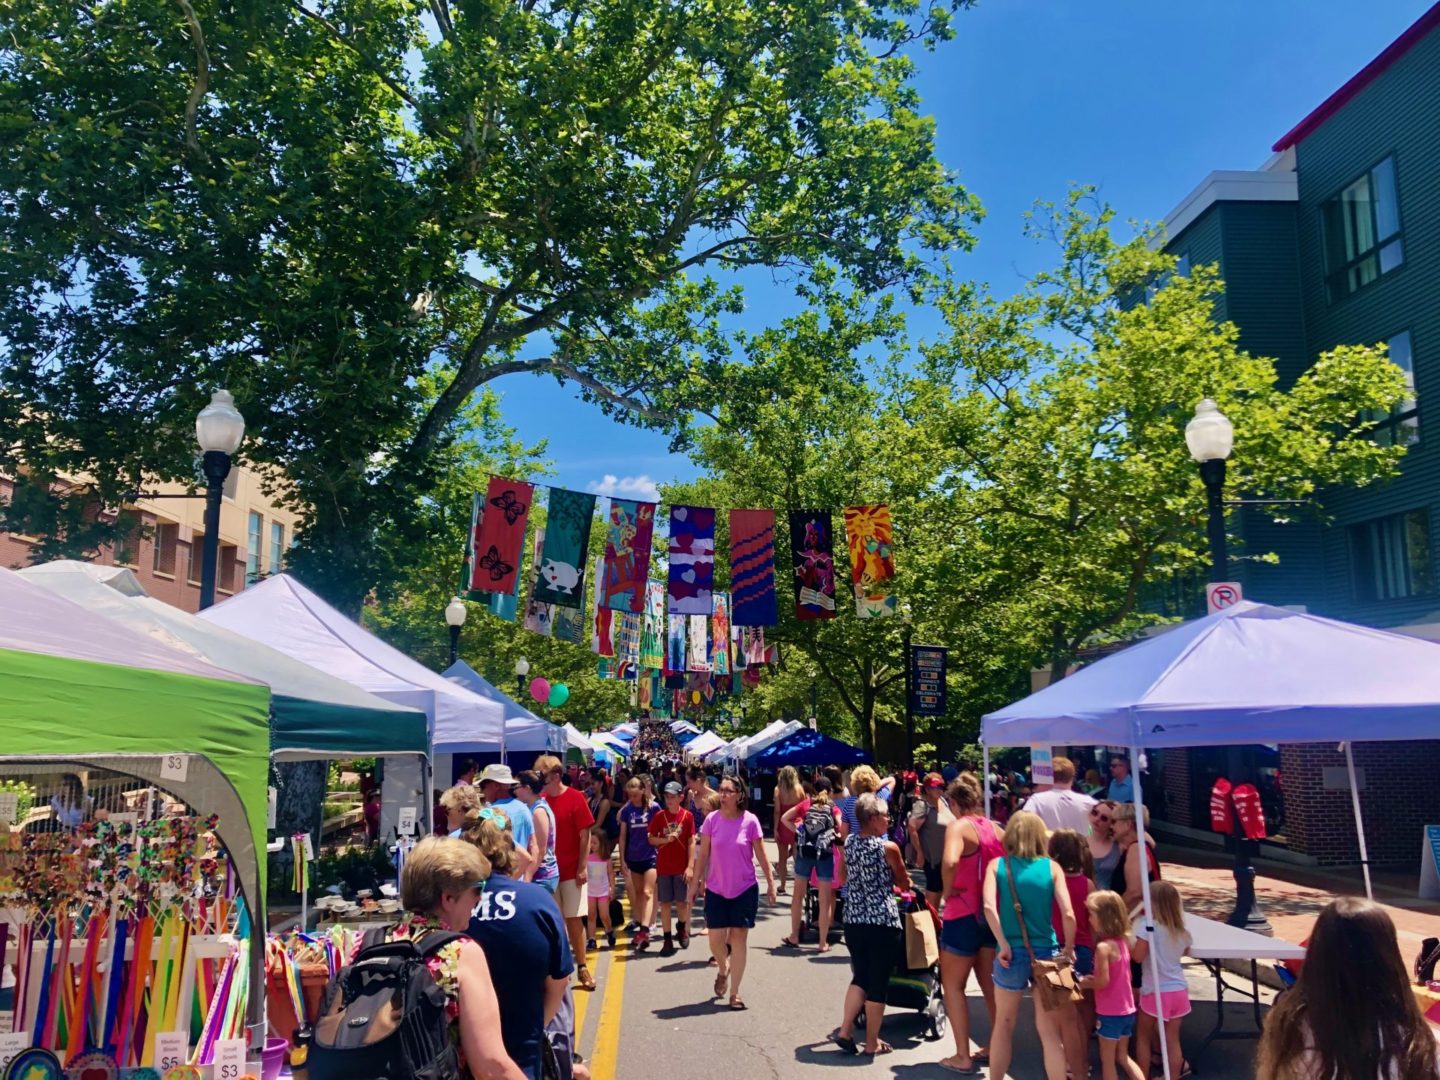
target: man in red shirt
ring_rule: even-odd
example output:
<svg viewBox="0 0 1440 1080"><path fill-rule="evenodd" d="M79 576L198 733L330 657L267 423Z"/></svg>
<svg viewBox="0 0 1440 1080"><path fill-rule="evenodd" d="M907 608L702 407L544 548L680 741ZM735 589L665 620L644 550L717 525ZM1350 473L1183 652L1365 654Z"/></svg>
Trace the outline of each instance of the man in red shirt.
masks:
<svg viewBox="0 0 1440 1080"><path fill-rule="evenodd" d="M556 756L542 755L535 762L534 769L545 781L544 796L554 822L554 843L558 880L555 897L564 918L573 953L577 961L577 982L582 989L595 990L595 982L586 962L586 932L583 918L587 908L587 866L590 832L595 823L587 801L581 792L565 783L563 763Z"/></svg>
<svg viewBox="0 0 1440 1080"><path fill-rule="evenodd" d="M657 896L664 932L664 941L660 956L665 957L675 954L675 939L672 935L672 904L678 911L677 925L679 948L689 948L688 922L690 907L688 900L689 886L693 876L695 822L693 814L682 805L684 789L678 781L670 781L664 788L664 809L652 818L648 827L649 841L657 850Z"/></svg>

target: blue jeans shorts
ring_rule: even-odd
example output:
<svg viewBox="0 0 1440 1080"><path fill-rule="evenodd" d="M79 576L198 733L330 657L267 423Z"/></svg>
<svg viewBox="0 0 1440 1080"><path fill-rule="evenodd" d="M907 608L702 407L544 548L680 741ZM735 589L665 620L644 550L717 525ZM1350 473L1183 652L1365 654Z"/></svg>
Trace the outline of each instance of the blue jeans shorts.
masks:
<svg viewBox="0 0 1440 1080"><path fill-rule="evenodd" d="M1023 947L1016 949L1012 946L1012 955L1008 967L1002 967L998 953L993 965L993 978L996 986L1013 992L1023 992L1032 982L1032 967L1030 955ZM1047 945L1037 945L1033 950L1035 959L1044 960L1053 958L1057 951L1054 947Z"/></svg>
<svg viewBox="0 0 1440 1080"><path fill-rule="evenodd" d="M1092 947L1077 944L1074 948L1075 959L1073 966L1073 971L1076 976L1094 975L1094 951Z"/></svg>
<svg viewBox="0 0 1440 1080"><path fill-rule="evenodd" d="M1097 1015L1098 1025L1097 1031L1100 1038L1115 1040L1128 1038L1133 1035L1136 1021L1136 1013L1131 1013L1123 1016L1113 1016Z"/></svg>
<svg viewBox="0 0 1440 1080"><path fill-rule="evenodd" d="M942 950L959 956L973 958L983 949L995 949L997 944L987 922L978 916L972 915L943 921L940 945Z"/></svg>
<svg viewBox="0 0 1440 1080"><path fill-rule="evenodd" d="M808 882L813 871L819 881L828 884L833 880L834 868L834 855L826 855L818 859L812 859L803 857L796 853L794 860L794 871L797 881Z"/></svg>

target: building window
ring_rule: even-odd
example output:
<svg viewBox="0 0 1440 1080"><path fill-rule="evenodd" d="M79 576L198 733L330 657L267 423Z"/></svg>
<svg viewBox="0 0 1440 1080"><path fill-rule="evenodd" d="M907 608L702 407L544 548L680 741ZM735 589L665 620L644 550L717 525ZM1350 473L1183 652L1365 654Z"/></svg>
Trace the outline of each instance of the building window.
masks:
<svg viewBox="0 0 1440 1080"><path fill-rule="evenodd" d="M1322 217L1325 240L1328 296L1332 303L1349 295L1402 264L1404 257L1394 162L1392 158L1387 158L1322 206Z"/></svg>
<svg viewBox="0 0 1440 1080"><path fill-rule="evenodd" d="M279 522L272 522L270 529L269 574L274 575L282 573L282 555L284 548L284 525Z"/></svg>
<svg viewBox="0 0 1440 1080"><path fill-rule="evenodd" d="M178 524L172 522L158 521L154 531L152 554L152 569L155 573L173 577L176 572L176 567L178 532Z"/></svg>
<svg viewBox="0 0 1440 1080"><path fill-rule="evenodd" d="M232 544L226 544L222 542L219 546L217 568L217 590L232 594L236 591L236 571L239 564L237 546Z"/></svg>
<svg viewBox="0 0 1440 1080"><path fill-rule="evenodd" d="M198 586L201 582L202 566L202 557L204 538L202 533L197 531L192 534L192 539L186 550L186 579L190 584Z"/></svg>
<svg viewBox="0 0 1440 1080"><path fill-rule="evenodd" d="M1352 562L1352 573L1356 598L1362 600L1391 600L1431 593L1434 587L1430 546L1429 513L1425 510L1416 510L1355 525L1348 528Z"/></svg>
<svg viewBox="0 0 1440 1080"><path fill-rule="evenodd" d="M246 581L247 587L259 580L262 565L263 517L259 512L251 511L248 516Z"/></svg>
<svg viewBox="0 0 1440 1080"><path fill-rule="evenodd" d="M1396 445L1411 446L1419 442L1418 403L1416 399L1414 367L1410 332L1406 331L1396 335L1387 342L1390 360L1403 370L1407 395L1387 414L1373 413L1372 418L1376 423L1371 437L1382 446Z"/></svg>

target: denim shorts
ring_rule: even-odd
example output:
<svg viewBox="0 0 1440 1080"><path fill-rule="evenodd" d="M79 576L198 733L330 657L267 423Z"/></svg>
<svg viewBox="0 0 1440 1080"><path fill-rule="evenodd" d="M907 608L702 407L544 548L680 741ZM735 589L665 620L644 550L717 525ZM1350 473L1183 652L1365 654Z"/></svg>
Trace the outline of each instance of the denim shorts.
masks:
<svg viewBox="0 0 1440 1080"><path fill-rule="evenodd" d="M959 918L943 920L940 945L942 950L959 956L973 958L983 949L995 949L997 944L987 922L975 914Z"/></svg>
<svg viewBox="0 0 1440 1080"><path fill-rule="evenodd" d="M1128 1038L1133 1035L1136 1021L1136 1013L1130 1013L1122 1016L1115 1016L1097 1015L1098 1024L1097 1031L1100 1038L1115 1040Z"/></svg>
<svg viewBox="0 0 1440 1080"><path fill-rule="evenodd" d="M1002 966L998 953L993 964L993 979L997 987L1014 992L1023 992L1029 985L1032 979L1032 967L1030 955L1023 946L1016 950L1013 946L1009 967ZM1033 947L1034 959L1043 960L1052 959L1058 950L1047 944Z"/></svg>
<svg viewBox="0 0 1440 1080"><path fill-rule="evenodd" d="M808 882L813 871L819 882L828 884L833 880L834 866L834 855L827 855L817 859L804 858L797 853L794 860L794 870L796 881Z"/></svg>
<svg viewBox="0 0 1440 1080"><path fill-rule="evenodd" d="M1074 974L1077 976L1094 975L1094 947L1076 944L1074 948L1075 959L1072 966Z"/></svg>

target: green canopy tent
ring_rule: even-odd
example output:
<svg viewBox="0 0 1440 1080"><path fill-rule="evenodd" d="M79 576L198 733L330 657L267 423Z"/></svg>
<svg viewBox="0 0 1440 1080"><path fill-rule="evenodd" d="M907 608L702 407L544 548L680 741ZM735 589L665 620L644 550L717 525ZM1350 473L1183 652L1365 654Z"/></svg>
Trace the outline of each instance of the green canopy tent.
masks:
<svg viewBox="0 0 1440 1080"><path fill-rule="evenodd" d="M174 794L201 815L218 815L220 836L234 865L255 935L263 935L270 689L266 686L219 668L92 613L9 570L0 570L0 728L4 733L0 764L72 762L125 774ZM251 944L250 1024L264 1023L263 950L258 936ZM167 755L183 755L184 779L160 778Z"/></svg>
<svg viewBox="0 0 1440 1080"><path fill-rule="evenodd" d="M127 570L62 559L19 571L21 576L97 614L120 623L163 644L197 656L222 669L266 682L271 688L271 752L276 760L310 760L335 757L425 756L429 750L426 716L419 710L394 704L255 640L146 596L137 579Z"/></svg>

